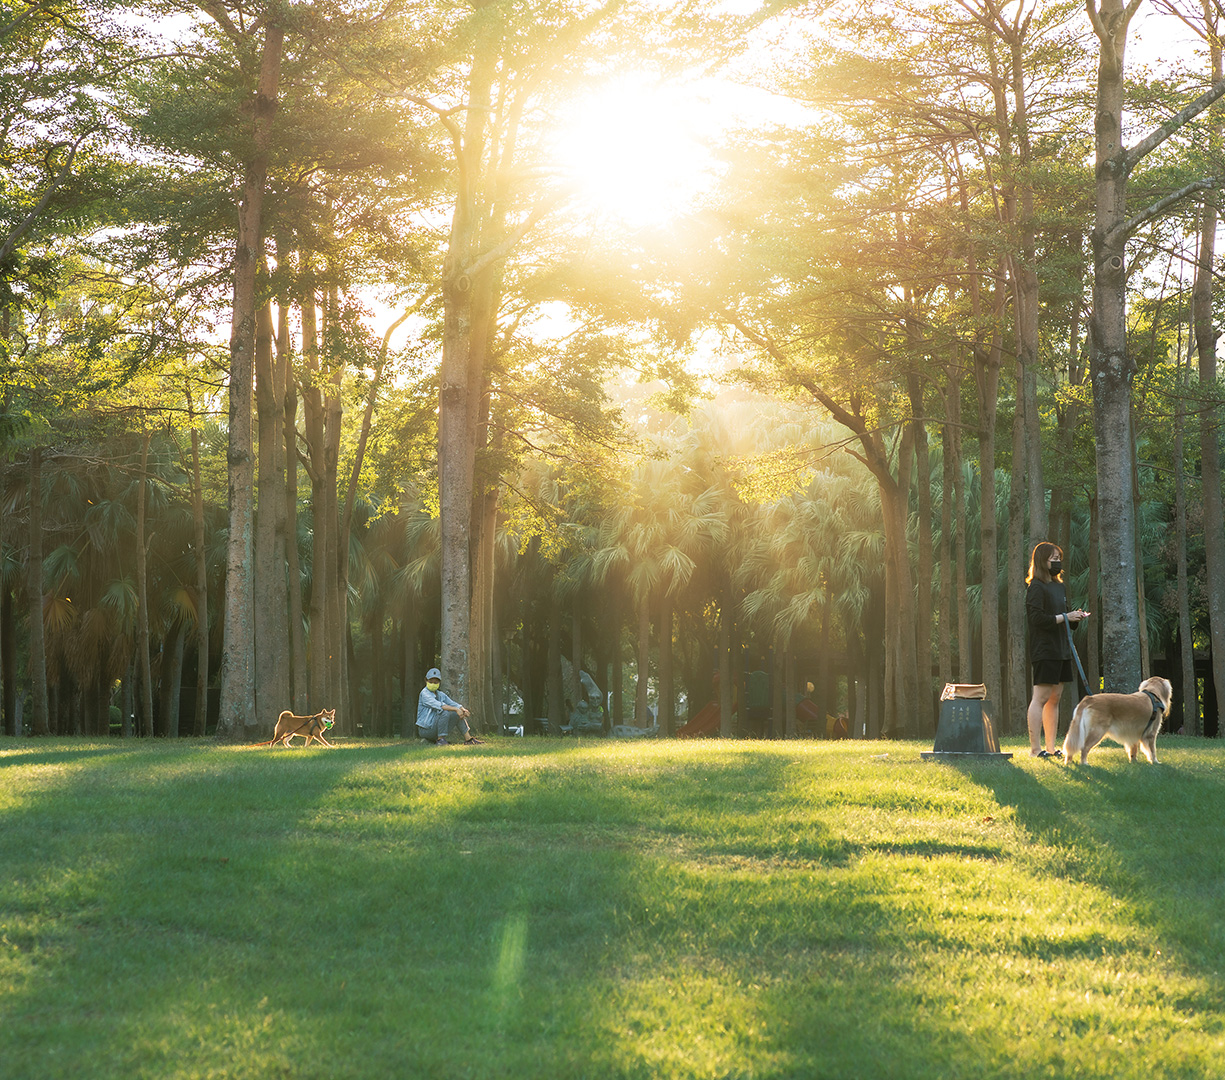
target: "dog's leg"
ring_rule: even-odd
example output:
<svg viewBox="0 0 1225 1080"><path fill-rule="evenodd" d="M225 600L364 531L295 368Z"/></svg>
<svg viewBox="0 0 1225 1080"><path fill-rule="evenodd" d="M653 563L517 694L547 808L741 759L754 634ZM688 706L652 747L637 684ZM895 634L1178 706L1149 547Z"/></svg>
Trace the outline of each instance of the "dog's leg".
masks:
<svg viewBox="0 0 1225 1080"><path fill-rule="evenodd" d="M1089 752L1110 733L1110 722L1105 718L1100 718L1095 714L1093 709L1087 709L1083 718L1080 722L1080 730L1083 734L1080 738L1080 764L1084 765L1089 763Z"/></svg>
<svg viewBox="0 0 1225 1080"><path fill-rule="evenodd" d="M1085 764L1090 751L1097 747L1108 734L1107 723L1103 721L1094 724L1094 719L1091 715L1087 724L1088 730L1081 749L1081 763Z"/></svg>
<svg viewBox="0 0 1225 1080"><path fill-rule="evenodd" d="M1063 747L1064 760L1070 763L1074 761L1074 757L1081 749L1084 739L1085 714L1086 708L1083 701L1076 707L1066 735ZM1082 755L1082 764L1084 759Z"/></svg>
<svg viewBox="0 0 1225 1080"><path fill-rule="evenodd" d="M1158 763L1155 753L1155 748L1156 736L1155 735L1142 739L1139 745L1141 749L1150 763L1154 764Z"/></svg>
<svg viewBox="0 0 1225 1080"><path fill-rule="evenodd" d="M1130 743L1124 745L1127 753L1129 762L1134 763L1136 759L1137 751L1139 747L1140 743ZM1146 757L1147 755L1147 747L1146 749Z"/></svg>

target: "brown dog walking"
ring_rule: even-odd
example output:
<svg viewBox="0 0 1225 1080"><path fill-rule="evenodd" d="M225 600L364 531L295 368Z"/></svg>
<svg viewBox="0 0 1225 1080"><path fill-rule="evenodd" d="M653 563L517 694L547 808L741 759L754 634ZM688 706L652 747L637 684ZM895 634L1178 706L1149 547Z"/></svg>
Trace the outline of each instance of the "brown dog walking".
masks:
<svg viewBox="0 0 1225 1080"><path fill-rule="evenodd" d="M290 710L282 711L278 718L272 739L265 743L255 744L260 746L275 745L279 742L289 747L293 738L300 735L305 739L303 746L309 746L312 740L316 740L326 747L334 747L323 734L334 726L335 708L307 716L294 715Z"/></svg>
<svg viewBox="0 0 1225 1080"><path fill-rule="evenodd" d="M1172 703L1172 684L1164 678L1152 677L1143 681L1135 694L1103 693L1084 697L1077 705L1063 745L1063 756L1069 763L1077 753L1082 764L1086 762L1088 753L1107 737L1124 745L1130 761L1135 761L1137 749L1142 750L1149 761L1156 764L1155 741Z"/></svg>

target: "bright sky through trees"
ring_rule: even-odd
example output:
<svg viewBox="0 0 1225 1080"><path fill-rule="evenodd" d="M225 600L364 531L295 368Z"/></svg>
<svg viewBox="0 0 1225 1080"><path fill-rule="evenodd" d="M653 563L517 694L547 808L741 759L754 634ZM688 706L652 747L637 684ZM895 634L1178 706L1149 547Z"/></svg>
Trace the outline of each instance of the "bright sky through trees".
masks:
<svg viewBox="0 0 1225 1080"><path fill-rule="evenodd" d="M714 163L706 142L718 129L710 101L692 85L664 84L644 73L623 76L592 93L575 100L553 139L553 161L560 174L575 193L576 211L604 215L632 228L660 224L687 210L696 198L714 179Z"/></svg>

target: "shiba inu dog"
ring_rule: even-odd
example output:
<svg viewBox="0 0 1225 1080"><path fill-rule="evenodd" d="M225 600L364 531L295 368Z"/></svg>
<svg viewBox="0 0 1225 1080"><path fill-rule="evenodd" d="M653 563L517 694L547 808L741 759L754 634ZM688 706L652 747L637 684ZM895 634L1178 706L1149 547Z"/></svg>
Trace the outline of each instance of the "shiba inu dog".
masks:
<svg viewBox="0 0 1225 1080"><path fill-rule="evenodd" d="M291 745L291 741L296 735L304 737L304 746L309 746L312 740L318 740L322 745L330 747L334 745L326 739L324 732L334 726L335 708L328 710L323 710L310 716L298 716L288 710L282 711L278 718L271 743L274 747L279 742L286 746Z"/></svg>

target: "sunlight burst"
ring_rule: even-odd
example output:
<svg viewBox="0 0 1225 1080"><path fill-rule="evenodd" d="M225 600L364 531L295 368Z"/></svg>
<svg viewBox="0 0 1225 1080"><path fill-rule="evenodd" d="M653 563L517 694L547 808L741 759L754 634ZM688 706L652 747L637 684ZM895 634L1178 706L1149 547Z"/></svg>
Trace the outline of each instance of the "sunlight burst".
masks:
<svg viewBox="0 0 1225 1080"><path fill-rule="evenodd" d="M717 127L710 103L682 87L662 85L643 76L625 76L596 94L577 100L553 139L552 156L560 175L573 187L579 207L587 212L604 215L632 228L661 224L686 211L714 179L714 162L704 140Z"/></svg>

